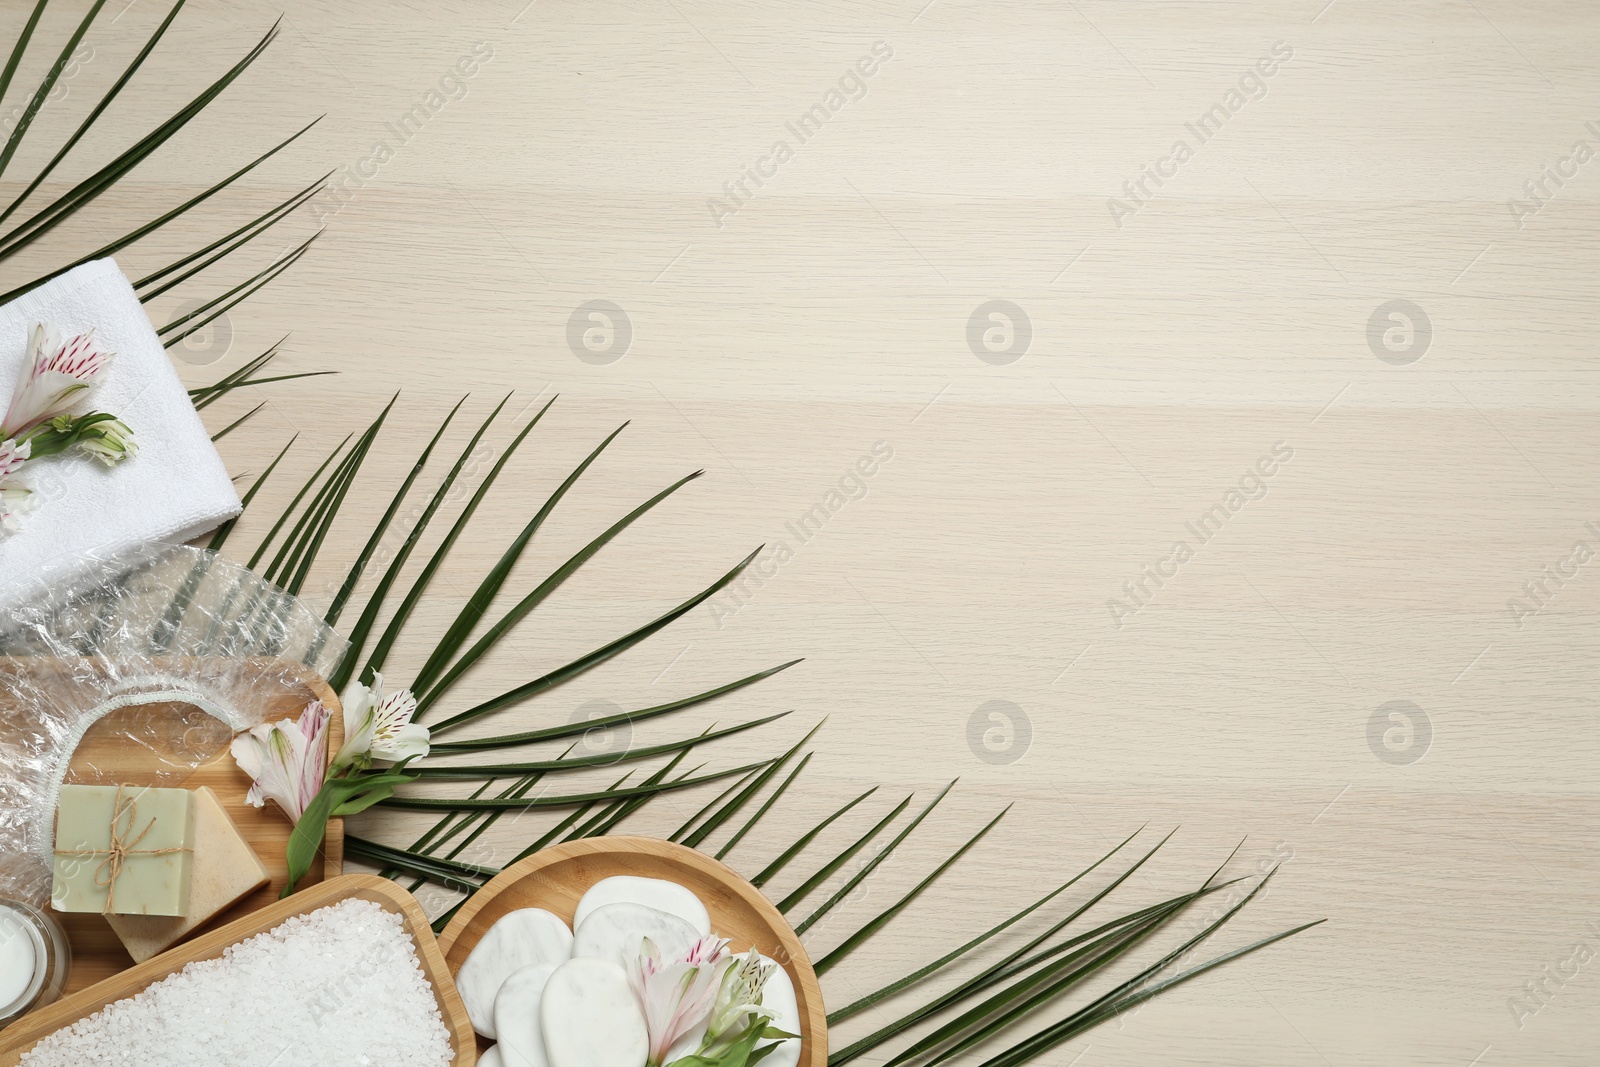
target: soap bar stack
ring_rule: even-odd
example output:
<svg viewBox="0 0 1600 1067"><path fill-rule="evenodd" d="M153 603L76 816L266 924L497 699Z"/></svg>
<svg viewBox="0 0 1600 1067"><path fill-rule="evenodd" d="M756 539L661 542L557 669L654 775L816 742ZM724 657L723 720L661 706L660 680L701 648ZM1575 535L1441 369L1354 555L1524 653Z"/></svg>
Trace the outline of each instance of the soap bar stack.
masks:
<svg viewBox="0 0 1600 1067"><path fill-rule="evenodd" d="M166 949L270 880L267 868L241 834L211 789L202 787L193 791L195 815L194 844L188 908L182 916L114 914L106 918L135 962L142 962Z"/></svg>
<svg viewBox="0 0 1600 1067"><path fill-rule="evenodd" d="M61 790L57 817L52 906L58 912L172 916L183 916L188 909L194 846L194 795L186 790L125 786L64 785Z"/></svg>
<svg viewBox="0 0 1600 1067"><path fill-rule="evenodd" d="M178 941L270 880L268 871L238 830L215 794L208 787L192 790L139 787L63 785L57 817L52 907L57 911L102 913L136 963L145 961Z"/></svg>

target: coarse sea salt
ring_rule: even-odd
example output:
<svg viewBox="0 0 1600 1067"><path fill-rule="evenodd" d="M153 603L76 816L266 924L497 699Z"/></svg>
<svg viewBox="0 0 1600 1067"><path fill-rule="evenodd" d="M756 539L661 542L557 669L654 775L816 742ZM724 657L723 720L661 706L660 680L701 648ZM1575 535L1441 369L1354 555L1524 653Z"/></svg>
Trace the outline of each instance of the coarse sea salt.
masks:
<svg viewBox="0 0 1600 1067"><path fill-rule="evenodd" d="M220 958L190 963L184 969L45 1038L19 1060L23 1067L214 1067L219 1064L242 1067L448 1067L454 1059L447 1030L402 918L369 901L352 899L287 920L275 928L229 947Z"/></svg>

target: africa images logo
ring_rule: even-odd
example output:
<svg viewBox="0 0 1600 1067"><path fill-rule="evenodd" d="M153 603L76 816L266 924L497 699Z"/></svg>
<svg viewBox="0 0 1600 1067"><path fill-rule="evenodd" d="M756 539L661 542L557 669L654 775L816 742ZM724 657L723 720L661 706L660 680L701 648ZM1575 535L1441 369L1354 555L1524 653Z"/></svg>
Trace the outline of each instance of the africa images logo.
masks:
<svg viewBox="0 0 1600 1067"><path fill-rule="evenodd" d="M1114 628L1120 630L1128 618L1137 614L1152 602L1161 588L1178 575L1184 564L1193 559L1197 549L1221 533L1228 521L1253 501L1264 499L1269 493L1269 480L1294 457L1294 449L1287 441L1279 441L1246 470L1235 485L1225 491L1220 500L1183 525L1194 540L1193 546L1188 539L1177 539L1160 559L1143 565L1139 575L1124 582L1122 589L1127 598L1109 597L1105 603Z"/></svg>
<svg viewBox="0 0 1600 1067"><path fill-rule="evenodd" d="M1236 83L1194 121L1184 123L1185 133L1193 138L1192 145L1187 135L1174 142L1167 154L1143 166L1139 177L1126 181L1123 187L1124 198L1108 197L1107 206L1113 223L1120 230L1127 219L1156 197L1149 185L1159 188L1178 175L1180 168L1195 156L1199 148L1221 133L1225 124L1242 111L1249 102L1263 100L1268 94L1267 78L1273 77L1294 56L1294 48L1286 41L1280 40L1239 77Z"/></svg>
<svg viewBox="0 0 1600 1067"><path fill-rule="evenodd" d="M820 100L783 127L795 138L792 145L788 139L780 138L735 177L723 183L722 189L725 197L709 197L707 207L712 221L720 228L725 224L725 219L735 214L756 195L756 191L777 175L781 166L795 158L796 149L813 139L830 119L842 111L849 102L863 100L868 94L867 79L876 74L894 55L893 47L881 40L872 45L870 53L861 57L825 92Z"/></svg>

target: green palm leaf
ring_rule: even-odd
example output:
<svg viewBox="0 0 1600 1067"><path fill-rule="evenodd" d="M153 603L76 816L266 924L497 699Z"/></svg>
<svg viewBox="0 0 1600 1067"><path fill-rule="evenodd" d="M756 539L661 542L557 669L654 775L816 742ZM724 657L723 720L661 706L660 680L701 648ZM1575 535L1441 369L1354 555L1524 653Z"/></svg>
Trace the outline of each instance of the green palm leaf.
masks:
<svg viewBox="0 0 1600 1067"><path fill-rule="evenodd" d="M51 66L11 131L0 154L0 175L3 175L44 101L56 84L62 72L90 26L104 5L105 0L95 0L62 50L58 58Z"/></svg>
<svg viewBox="0 0 1600 1067"><path fill-rule="evenodd" d="M259 273L188 313L158 329L164 345L169 348L181 342L236 306L275 279L301 258L320 235L320 230L300 245L277 260Z"/></svg>
<svg viewBox="0 0 1600 1067"><path fill-rule="evenodd" d="M1171 837L1170 833L1109 884L1047 929L971 978L929 1002L901 1016L868 1036L830 1055L830 1067L848 1062L912 1027L1024 970L1038 960L1028 955L1112 893L1156 854ZM1078 942L1070 941L1056 951ZM1094 936L1094 930L1084 937Z"/></svg>
<svg viewBox="0 0 1600 1067"><path fill-rule="evenodd" d="M1181 958L1228 922L1254 898L1273 876L1270 871L1246 896L1198 934L1154 964L1085 1007L986 1062L984 1067L1008 1067L1025 1062L1091 1027L1107 1020L1141 1000L1206 971L1319 924L1322 920L1301 925L1216 958L1177 977L1161 987L1146 990L1147 996L1141 998L1137 991L1140 986ZM931 1062L941 1062L947 1056Z"/></svg>
<svg viewBox="0 0 1600 1067"><path fill-rule="evenodd" d="M381 802L385 806L410 810L448 810L453 811L490 810L526 810L549 807L566 807L593 802L605 802L616 799L679 791L732 776L746 774L767 766L769 761L762 761L675 782L608 789L594 792L530 798L497 798L459 799L395 795Z"/></svg>
<svg viewBox="0 0 1600 1067"><path fill-rule="evenodd" d="M853 892L855 888L892 854L899 845L917 828L948 794L957 782L952 781L941 790L927 806L876 855L870 860L822 905L804 920L795 926L796 934L802 934Z"/></svg>
<svg viewBox="0 0 1600 1067"><path fill-rule="evenodd" d="M270 477L299 436L295 434L241 498L241 515ZM235 517L224 522L216 531L207 547L211 551L219 551L227 540L239 517Z"/></svg>
<svg viewBox="0 0 1600 1067"><path fill-rule="evenodd" d="M391 649L436 572L507 463L548 408L546 404L509 443L463 509L439 546L422 569L393 615L389 625L375 646L367 665L368 671L375 672L381 669ZM511 397L509 393L494 410L474 436L429 503L426 515L431 515L447 496L448 491L490 424Z"/></svg>
<svg viewBox="0 0 1600 1067"><path fill-rule="evenodd" d="M743 826L733 835L715 855L716 860L723 860L733 849L768 812L805 770L813 756L814 752L808 752L796 767Z"/></svg>
<svg viewBox="0 0 1600 1067"><path fill-rule="evenodd" d="M348 572L325 615L325 621L331 625L336 623L359 581L366 567L399 510L408 492L431 456L435 448L464 402L465 398L452 407L409 471Z"/></svg>
<svg viewBox="0 0 1600 1067"><path fill-rule="evenodd" d="M822 832L829 826L876 792L879 787L875 785L844 805L801 836L760 872L749 880L759 889L780 872ZM909 803L909 796L896 813Z"/></svg>
<svg viewBox="0 0 1600 1067"><path fill-rule="evenodd" d="M951 866L993 829L1010 809L1010 805L965 842L927 876L893 904L849 936L839 945L814 963L814 969L818 975L825 973L853 951L901 912Z"/></svg>
<svg viewBox="0 0 1600 1067"><path fill-rule="evenodd" d="M289 519L302 498L314 486L324 470L342 453L345 445L349 443L351 436L346 436L328 455L302 486L258 545L247 565L253 571L284 525Z"/></svg>
<svg viewBox="0 0 1600 1067"><path fill-rule="evenodd" d="M914 796L908 795L886 815L844 850L832 859L777 904L780 911L786 914L853 857L900 815L909 805Z"/></svg>
<svg viewBox="0 0 1600 1067"><path fill-rule="evenodd" d="M211 436L211 440L214 442L221 439L233 430L248 420L258 412L266 405L263 403L255 407L239 418Z"/></svg>
<svg viewBox="0 0 1600 1067"><path fill-rule="evenodd" d="M509 398L508 394L480 426L410 531L369 599L349 637L350 647L331 681L333 688L341 692L355 674L357 664L366 642L376 624L379 613L410 555L448 494L449 489L493 420Z"/></svg>
<svg viewBox="0 0 1600 1067"><path fill-rule="evenodd" d="M586 545L521 600L497 622L439 678L438 682L419 697L419 714L436 701L506 633L602 547L640 517L687 483L704 473L697 471L681 479L644 502ZM430 664L437 671L463 641L503 580L503 573L497 582L493 574L474 596L424 668L425 676ZM588 464L588 459L551 498L507 554L506 571L520 553L526 538L542 522L548 511Z"/></svg>
<svg viewBox="0 0 1600 1067"><path fill-rule="evenodd" d="M110 189L130 171L194 119L256 60L276 36L277 29L276 24L249 53L176 114L99 170L26 220L0 236L0 259L7 258L38 239ZM241 171L199 196L92 253L86 260L106 256L180 215L236 179ZM42 277L25 288L38 284Z"/></svg>
<svg viewBox="0 0 1600 1067"><path fill-rule="evenodd" d="M730 796L740 789L759 773L759 769L752 769L745 775L728 786L682 823L676 831L666 838L672 842L679 842L700 820L704 818Z"/></svg>
<svg viewBox="0 0 1600 1067"><path fill-rule="evenodd" d="M438 674L459 648L500 590L514 565L520 558L527 544L558 502L599 455L626 427L625 423L603 441L562 483L508 547L474 592L417 674L412 687L419 696L425 695ZM530 423L529 428L541 418L554 402L553 397Z"/></svg>
<svg viewBox="0 0 1600 1067"><path fill-rule="evenodd" d="M618 754L606 753L572 759L557 759L514 764L437 766L427 763L414 764L412 768L423 780L464 780L495 779L536 772L563 772L650 758L664 754L681 752L704 743L743 732L786 717L791 712L784 712L702 734L683 740L630 749Z"/></svg>
<svg viewBox="0 0 1600 1067"><path fill-rule="evenodd" d="M764 680L802 661L796 659L686 698L631 712L625 712L513 734L456 741L435 742L430 750L433 755L495 749L576 736L591 731L625 723L631 725L702 703Z"/></svg>
<svg viewBox="0 0 1600 1067"><path fill-rule="evenodd" d="M4 68L0 73L0 99L3 99L10 86L18 67L49 0L38 0L28 20L15 43Z"/></svg>
<svg viewBox="0 0 1600 1067"><path fill-rule="evenodd" d="M715 595L738 577L764 546L759 546L738 564L705 589L658 618L626 635L604 645L577 659L538 678L445 720L432 728L435 734L442 733L500 709L517 703L569 680L629 649L667 626Z"/></svg>
<svg viewBox="0 0 1600 1067"><path fill-rule="evenodd" d="M202 271L270 229L322 190L327 180L335 172L329 171L280 204L220 238L158 270L133 282L134 289L143 291L140 295L141 302L146 302ZM150 288L156 282L180 270L178 277L158 287ZM198 265L188 270L183 269L198 261Z"/></svg>
<svg viewBox="0 0 1600 1067"><path fill-rule="evenodd" d="M184 5L187 0L179 0L116 82L52 159L43 167L29 184L0 215L0 223L6 221L39 186L97 121L151 53ZM11 68L8 68L6 76L0 80L0 99L4 96L5 88L9 85ZM63 57L70 56L77 43L76 37L71 47L63 52ZM45 5L42 0L35 11L35 20ZM25 47L26 35L19 43L19 47ZM52 76L59 74L59 67L52 69ZM41 87L44 95L48 97L48 88ZM0 172L4 169L4 162L0 162ZM9 150L5 158L9 162ZM89 24L86 19L83 29ZM32 114L26 119L31 122Z"/></svg>
<svg viewBox="0 0 1600 1067"><path fill-rule="evenodd" d="M261 368L275 356L286 335L261 355L248 361L240 368L208 386L188 390L191 401L197 410L202 410L246 379L248 375Z"/></svg>
<svg viewBox="0 0 1600 1067"><path fill-rule="evenodd" d="M1137 832L1130 835L1084 870L1029 905L1015 913L976 937L930 963L829 1014L828 1023L832 1026L900 992L962 957L1039 909L1103 864L1137 836Z"/></svg>
<svg viewBox="0 0 1600 1067"><path fill-rule="evenodd" d="M754 777L752 781L738 792L696 829L681 838L682 843L692 848L697 848L725 822L745 806L775 774L785 766L803 746L811 740L824 723L820 722L777 760Z"/></svg>
<svg viewBox="0 0 1600 1067"><path fill-rule="evenodd" d="M346 839L350 857L469 897L500 869L463 857L505 813L550 810L564 816L522 851L521 857L554 842L611 833L660 795L703 790L716 794L671 836L701 849L755 807L715 854L723 859L776 818L777 804L799 780L816 754L804 750L815 730L776 756L721 770L684 766L700 745L766 726L783 715L747 716L734 724L607 754L468 764L448 757L572 738L589 729L664 716L725 696L787 668L792 661L674 701L589 722L551 723L489 737L449 739L457 728L534 697L605 663L670 625L738 578L755 553L701 591L653 620L517 687L441 719L432 756L415 769L424 782L384 801L400 810L432 811L443 816L406 850L356 834ZM888 1062L947 1063L1018 1029L1025 1021L1073 994L1092 976L1148 944L1193 902L1233 885L1215 873L1199 889L1127 912L1080 934L1063 931L1118 890L1165 843L1163 839L1064 915L940 995L890 1016L888 1023L829 1057L840 1065L898 1039L909 1041ZM40 194L70 154L82 151L185 7L176 0L109 88L0 213L0 262L23 251L96 201L190 124L258 59L280 30L276 23L246 54L159 124L49 197ZM527 548L565 496L618 437L609 434L551 493L479 581L414 674L413 687L424 707L433 708L577 569L701 471L678 480L620 518L491 622L489 612ZM326 454L259 541L249 566L272 556L263 574L284 589L236 605L230 595L213 624L220 651L285 607L284 597L303 589L349 502L365 497L364 465L392 410L393 400L373 422ZM362 605L349 654L331 679L340 690L359 668L383 669L408 622L425 602L431 581L510 457L538 423L543 410L522 426L411 581L400 588L403 568L504 403L479 427ZM1174 974L1178 961L1240 911L1266 883L1265 879L1207 929L1125 981L989 1059L988 1067L1019 1065L1177 985L1308 928L1310 923L1251 943ZM134 283L147 304L226 261L291 216L323 187L325 176ZM1082 872L968 941L833 1012L833 1025L899 996L1043 911L1133 841L1133 835ZM340 620L452 422L451 410L397 485L384 493L386 507L361 516L361 546L326 613L330 623ZM816 961L822 975L878 937L999 824L1002 811ZM0 297L1 303L82 263L114 254L224 192L301 138L308 124L191 198ZM175 346L269 284L306 255L316 234L160 329L164 342ZM91 0L0 146L0 174L8 173L75 50L102 10L105 0ZM779 905L790 912L886 834L913 800L909 796L809 872ZM955 785L950 783L850 875L796 930L806 932L888 862ZM333 373L332 369L262 375L279 344L213 383L190 391L197 410L241 389ZM752 879L760 887L807 858L819 834L850 816L876 792L869 788L796 837ZM622 762L640 764L661 757L654 771L629 770L604 788L548 792L546 777ZM4 98L42 22L47 0L37 0L0 71L0 98ZM287 457L291 439L241 498L247 509ZM482 781L466 798L433 795L427 781ZM218 551L231 541L237 520L220 527L209 544ZM259 406L214 433L221 440L260 410ZM436 931L454 915L459 903L435 920ZM187 586L171 608L181 617Z"/></svg>

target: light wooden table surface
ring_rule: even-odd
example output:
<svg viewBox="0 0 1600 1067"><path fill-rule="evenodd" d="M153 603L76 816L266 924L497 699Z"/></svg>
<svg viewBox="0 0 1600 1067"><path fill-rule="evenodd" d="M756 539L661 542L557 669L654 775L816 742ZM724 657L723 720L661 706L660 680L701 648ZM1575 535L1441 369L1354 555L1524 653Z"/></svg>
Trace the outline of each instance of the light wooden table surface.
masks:
<svg viewBox="0 0 1600 1067"><path fill-rule="evenodd" d="M787 835L874 782L882 804L961 776L948 810L809 941L824 950L1007 801L1012 815L924 901L828 978L836 1001L916 964L1033 896L1142 824L1181 831L1126 896L1142 903L1196 880L1248 834L1236 872L1283 863L1271 892L1223 934L1222 946L1324 915L1328 924L1217 973L1044 1056L1054 1065L1574 1065L1600 1062L1596 643L1600 596L1596 326L1600 10L1579 2L970 3L959 0L774 5L682 0L319 4L288 0L282 38L208 116L101 206L104 232L200 188L321 112L325 121L231 198L123 256L130 271L158 266L332 167L343 182L231 271L155 301L157 323L326 225L308 258L178 357L186 381L205 384L289 333L280 371L338 367L341 376L266 387L267 409L220 444L234 471L255 471L294 432L298 474L399 389L394 451L374 457L363 505L375 511L449 403L562 397L457 548L407 642L420 650L557 479L624 418L634 420L516 572L519 592L623 511L686 471L709 471L587 566L463 689L463 698L505 689L685 598L760 542L793 550L747 598L718 600L624 658L505 716L506 724L559 722L598 700L643 707L802 654L806 663L735 700L638 733L650 742L778 709L796 717L718 748L718 760L773 750L827 714L811 769L777 814ZM272 3L196 1L182 14L107 145L141 131L246 49L277 14ZM86 40L95 52L56 107L63 124L86 109L165 9L114 0ZM312 597L324 599L363 531L337 527ZM506 819L479 855L505 857L542 823ZM637 828L668 830L702 801L667 797ZM778 835L742 844L733 859L749 871L776 850ZM219 427L256 402L240 394L206 412ZM364 831L400 840L415 823L389 815ZM621 308L627 328L584 317L591 300ZM282 506L295 479L281 478L261 502ZM258 537L271 506L240 529Z"/></svg>

